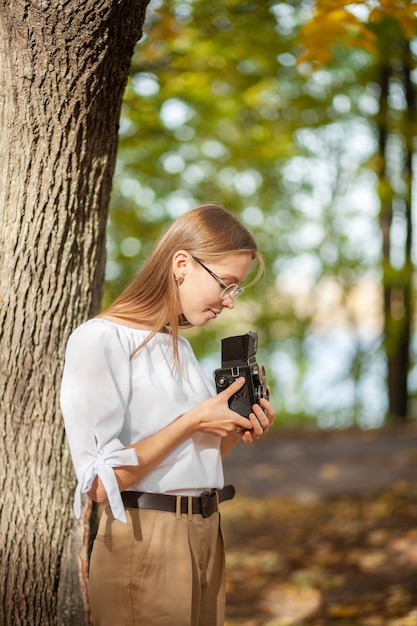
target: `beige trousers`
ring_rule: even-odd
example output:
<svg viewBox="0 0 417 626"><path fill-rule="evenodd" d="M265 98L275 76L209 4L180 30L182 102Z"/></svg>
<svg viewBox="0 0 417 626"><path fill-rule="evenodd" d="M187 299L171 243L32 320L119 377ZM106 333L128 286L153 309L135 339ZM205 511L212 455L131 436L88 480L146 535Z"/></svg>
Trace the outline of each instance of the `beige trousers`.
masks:
<svg viewBox="0 0 417 626"><path fill-rule="evenodd" d="M197 515L179 514L141 509L126 509L127 524L115 520L107 507L102 516L91 556L89 577L90 591L90 604L94 626L224 626L225 600L224 547L220 524L220 513L215 513L207 518Z"/></svg>

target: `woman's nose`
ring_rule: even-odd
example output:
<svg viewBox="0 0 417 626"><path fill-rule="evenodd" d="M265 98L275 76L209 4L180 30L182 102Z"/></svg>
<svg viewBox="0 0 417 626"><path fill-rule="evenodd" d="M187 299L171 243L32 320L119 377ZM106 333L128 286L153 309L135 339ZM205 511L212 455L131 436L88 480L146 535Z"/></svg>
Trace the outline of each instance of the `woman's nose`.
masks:
<svg viewBox="0 0 417 626"><path fill-rule="evenodd" d="M228 294L227 296L222 299L223 305L224 307L232 310L234 308L235 304L235 299L233 295L234 294Z"/></svg>

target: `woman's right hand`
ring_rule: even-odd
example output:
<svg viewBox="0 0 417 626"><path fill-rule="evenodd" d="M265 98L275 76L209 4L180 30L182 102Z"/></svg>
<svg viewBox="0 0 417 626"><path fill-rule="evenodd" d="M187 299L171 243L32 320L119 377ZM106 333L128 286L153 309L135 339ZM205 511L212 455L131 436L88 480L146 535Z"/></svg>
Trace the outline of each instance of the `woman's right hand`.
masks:
<svg viewBox="0 0 417 626"><path fill-rule="evenodd" d="M224 437L233 432L238 432L246 430L251 430L253 427L249 419L245 418L229 408L228 402L231 397L236 394L243 385L245 381L245 377L238 377L228 388L214 396L204 401L188 412L188 417L193 420L194 429L199 432L208 433Z"/></svg>

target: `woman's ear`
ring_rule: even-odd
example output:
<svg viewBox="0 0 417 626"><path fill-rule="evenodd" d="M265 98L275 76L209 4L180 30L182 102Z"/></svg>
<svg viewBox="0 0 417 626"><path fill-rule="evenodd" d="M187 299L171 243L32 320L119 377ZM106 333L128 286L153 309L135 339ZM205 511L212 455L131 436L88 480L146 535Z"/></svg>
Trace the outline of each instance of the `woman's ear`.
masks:
<svg viewBox="0 0 417 626"><path fill-rule="evenodd" d="M180 275L184 277L187 271L190 261L190 254L183 250L179 250L174 253L172 260L172 267L174 274L177 279Z"/></svg>

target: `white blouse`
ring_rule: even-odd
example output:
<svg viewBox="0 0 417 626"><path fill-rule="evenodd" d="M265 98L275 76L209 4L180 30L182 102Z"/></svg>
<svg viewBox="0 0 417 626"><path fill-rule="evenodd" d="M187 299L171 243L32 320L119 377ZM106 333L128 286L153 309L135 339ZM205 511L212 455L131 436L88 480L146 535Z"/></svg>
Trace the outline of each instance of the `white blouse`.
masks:
<svg viewBox="0 0 417 626"><path fill-rule="evenodd" d="M68 341L61 390L61 404L67 437L78 481L74 503L74 513L79 518L81 510L81 494L89 491L96 476L102 479L114 517L122 521L127 521L113 467L138 464L136 451L124 447L153 435L204 400L215 394L214 386L204 374L187 340L179 337L180 368L174 364L170 336L159 332L130 359L132 352L149 335L149 331L134 329L99 318L95 318L84 323L73 332ZM199 495L206 489L223 487L223 472L220 450L220 436L197 433L180 445L140 481L131 490L180 495Z"/></svg>

